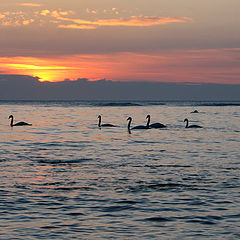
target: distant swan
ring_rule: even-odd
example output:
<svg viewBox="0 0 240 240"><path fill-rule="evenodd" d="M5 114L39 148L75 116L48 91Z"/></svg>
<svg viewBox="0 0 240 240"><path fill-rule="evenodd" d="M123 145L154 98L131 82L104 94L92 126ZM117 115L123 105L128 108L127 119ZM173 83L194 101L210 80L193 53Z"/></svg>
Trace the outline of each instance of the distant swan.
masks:
<svg viewBox="0 0 240 240"><path fill-rule="evenodd" d="M152 128L165 128L167 127L163 124L158 122L156 123L150 124L150 115L147 115L146 119L149 119L147 121L147 125L146 125L149 129L149 127Z"/></svg>
<svg viewBox="0 0 240 240"><path fill-rule="evenodd" d="M14 118L12 114L11 116L10 114L9 119L11 119L10 125L11 127L16 126L25 126L26 125L30 126L33 125L25 122L20 122L13 124L13 118Z"/></svg>
<svg viewBox="0 0 240 240"><path fill-rule="evenodd" d="M199 113L198 110L195 110L190 113Z"/></svg>
<svg viewBox="0 0 240 240"><path fill-rule="evenodd" d="M111 124L101 124L101 115L99 115L98 118L99 119L98 123L98 127L117 127L115 125Z"/></svg>
<svg viewBox="0 0 240 240"><path fill-rule="evenodd" d="M149 129L149 127L148 126L140 125L136 126L132 128L130 127L132 120L131 116L130 118L129 116L127 120L128 122L128 130L141 129Z"/></svg>
<svg viewBox="0 0 240 240"><path fill-rule="evenodd" d="M188 125L189 123L188 119L186 118L185 117L184 122L186 122L186 124L185 128L203 128L201 126L197 125Z"/></svg>

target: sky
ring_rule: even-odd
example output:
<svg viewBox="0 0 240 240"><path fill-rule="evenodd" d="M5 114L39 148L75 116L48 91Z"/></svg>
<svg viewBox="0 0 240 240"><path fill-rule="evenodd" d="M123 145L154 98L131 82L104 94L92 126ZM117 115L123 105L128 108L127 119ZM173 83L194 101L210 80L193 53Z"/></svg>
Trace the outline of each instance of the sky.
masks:
<svg viewBox="0 0 240 240"><path fill-rule="evenodd" d="M10 74L27 75L40 78L40 81L62 81L66 79L74 80L80 78L86 78L92 81L104 78L113 81L170 82L187 82L231 84L240 84L240 21L239 14L240 0L66 0L0 0L0 75Z"/></svg>

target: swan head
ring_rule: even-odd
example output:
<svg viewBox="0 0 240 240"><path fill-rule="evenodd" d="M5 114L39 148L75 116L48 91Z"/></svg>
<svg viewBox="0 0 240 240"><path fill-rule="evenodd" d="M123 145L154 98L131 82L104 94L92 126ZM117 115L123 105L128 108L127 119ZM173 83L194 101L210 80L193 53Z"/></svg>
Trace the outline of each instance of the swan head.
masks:
<svg viewBox="0 0 240 240"><path fill-rule="evenodd" d="M9 115L8 119L13 118L13 115Z"/></svg>
<svg viewBox="0 0 240 240"><path fill-rule="evenodd" d="M98 115L98 119L101 119L101 115Z"/></svg>
<svg viewBox="0 0 240 240"><path fill-rule="evenodd" d="M132 120L131 116L130 118L129 116L127 120L128 121Z"/></svg>
<svg viewBox="0 0 240 240"><path fill-rule="evenodd" d="M184 122L188 121L187 117L186 119L185 117Z"/></svg>
<svg viewBox="0 0 240 240"><path fill-rule="evenodd" d="M146 119L150 118L150 117L149 113L146 117Z"/></svg>

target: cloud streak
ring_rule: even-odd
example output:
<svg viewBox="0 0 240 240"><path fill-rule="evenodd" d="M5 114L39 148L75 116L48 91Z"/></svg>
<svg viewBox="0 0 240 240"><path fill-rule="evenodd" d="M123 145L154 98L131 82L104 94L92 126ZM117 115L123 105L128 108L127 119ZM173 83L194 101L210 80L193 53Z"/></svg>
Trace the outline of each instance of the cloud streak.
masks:
<svg viewBox="0 0 240 240"><path fill-rule="evenodd" d="M87 26L91 27L88 29L93 29L99 27L106 26L117 27L115 26L136 27L148 27L156 25L160 25L172 23L185 23L191 21L192 19L185 17L178 18L170 17L165 17L145 16L132 16L128 18L110 19L99 19L91 21L92 20L78 19L67 18L61 17L57 17L58 20L68 21L74 23L74 24L64 25L62 24L57 26L61 28L63 28L61 27L68 28L77 28L81 29L81 25L82 27L83 25L85 30Z"/></svg>
<svg viewBox="0 0 240 240"><path fill-rule="evenodd" d="M33 3L21 3L18 5L26 7L41 7L42 5L43 4Z"/></svg>

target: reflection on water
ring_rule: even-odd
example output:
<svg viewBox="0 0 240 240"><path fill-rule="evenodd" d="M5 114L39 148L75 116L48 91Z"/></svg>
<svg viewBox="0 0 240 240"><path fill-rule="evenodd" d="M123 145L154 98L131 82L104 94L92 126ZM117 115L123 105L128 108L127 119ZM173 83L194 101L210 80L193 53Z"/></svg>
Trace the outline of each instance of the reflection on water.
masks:
<svg viewBox="0 0 240 240"><path fill-rule="evenodd" d="M239 121L239 106L207 106L197 106L199 114L190 114L194 107L186 105L182 106L171 104L159 105L139 104L119 106L119 104L98 106L89 103L84 105L57 102L31 103L2 103L0 114L0 169L1 173L0 186L0 239L148 239L190 239L194 238L205 239L239 239L239 182L240 165L239 136L240 132ZM134 125L146 124L146 114L151 114L152 122L160 122L167 125L167 129L132 130L130 135L127 130L127 118L132 115ZM25 121L33 123L32 127L10 127L8 117L12 113L17 121ZM98 114L104 115L104 121L120 126L117 128L98 128ZM204 129L185 129L183 121L187 116L192 123L202 125Z"/></svg>

